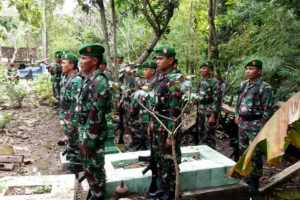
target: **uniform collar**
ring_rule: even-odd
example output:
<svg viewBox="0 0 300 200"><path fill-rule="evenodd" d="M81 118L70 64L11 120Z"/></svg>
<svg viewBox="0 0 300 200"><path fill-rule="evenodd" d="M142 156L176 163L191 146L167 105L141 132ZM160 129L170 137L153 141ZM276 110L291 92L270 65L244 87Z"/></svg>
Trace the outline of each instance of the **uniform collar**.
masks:
<svg viewBox="0 0 300 200"><path fill-rule="evenodd" d="M258 85L262 82L262 78L261 77L258 79L253 83L250 82L250 80L248 80L248 84L251 85Z"/></svg>

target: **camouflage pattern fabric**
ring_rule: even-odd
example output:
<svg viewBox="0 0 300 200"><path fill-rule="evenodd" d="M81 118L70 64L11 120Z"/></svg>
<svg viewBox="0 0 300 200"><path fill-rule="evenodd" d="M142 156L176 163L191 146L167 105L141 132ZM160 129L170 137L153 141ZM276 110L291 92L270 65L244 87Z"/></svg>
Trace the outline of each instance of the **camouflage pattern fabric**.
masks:
<svg viewBox="0 0 300 200"><path fill-rule="evenodd" d="M53 90L54 97L58 100L59 100L60 96L60 84L62 72L62 68L60 64L56 63L52 66L53 71L52 72L52 79L51 77Z"/></svg>
<svg viewBox="0 0 300 200"><path fill-rule="evenodd" d="M15 83L13 84L18 84L19 82L19 71L17 69L13 68L11 69L10 67L6 72L5 74L6 78L10 80L10 82Z"/></svg>
<svg viewBox="0 0 300 200"><path fill-rule="evenodd" d="M107 81L103 75L101 75L100 70L96 70L90 78L88 75L84 81L80 96L79 97L79 102L76 108L76 113L78 114L80 126L79 128L79 132L80 152L81 160L85 169L85 174L90 187L91 192L93 196L102 197L105 195L105 187L106 177L104 167L105 162L104 158L105 148L105 141L107 137L108 132L107 123L105 116L107 112L109 100L108 85Z"/></svg>
<svg viewBox="0 0 300 200"><path fill-rule="evenodd" d="M198 107L198 111L199 115L197 120L199 120L200 139L201 143L205 144L215 149L216 142L215 137L215 124L210 124L209 125L208 120L210 117L212 112L214 112L216 117L217 117L221 107L221 92L218 82L217 84L217 80L210 75L207 80L202 79L199 84L198 89L198 93L200 98L199 100Z"/></svg>
<svg viewBox="0 0 300 200"><path fill-rule="evenodd" d="M61 89L60 106L61 116L63 120L64 130L65 128L64 134L66 146L66 153L67 151L66 157L70 162L69 168L74 168L74 164L80 163L79 151L79 147L78 132L76 128L78 125L77 123L78 119L78 115L75 115L75 109L78 103L78 98L81 90L82 84L82 79L76 71L69 77L65 78L65 82ZM69 129L68 125L75 127L75 132Z"/></svg>
<svg viewBox="0 0 300 200"><path fill-rule="evenodd" d="M260 78L253 85L248 79L242 82L239 89L235 112L235 116L239 118L239 145L241 153L245 151L249 145L250 142L254 139L265 124L271 117L274 112L274 101L273 92L271 86ZM258 149L257 149L252 157L252 161L254 166L254 170L251 174L252 177L262 177L262 161L261 156L262 152Z"/></svg>
<svg viewBox="0 0 300 200"><path fill-rule="evenodd" d="M104 73L104 74L106 77L108 81L114 81L113 74L110 70L107 69Z"/></svg>
<svg viewBox="0 0 300 200"><path fill-rule="evenodd" d="M154 83L151 87L153 87L154 97L150 97L148 106L153 110L160 113L160 114L170 118L174 118L178 117L181 111L181 100L182 94L179 87L179 82L183 81L183 76L174 69L173 69L165 75L161 73ZM150 116L150 130L153 134L153 139L152 143L154 154L155 159L158 164L158 174L161 184L168 186L169 191L175 191L175 182L176 176L174 163L172 159L172 149L166 147L166 140L169 136L168 134L155 118L152 116ZM180 140L180 134L175 134L176 146L176 153L177 159L178 165L181 161ZM161 118L161 120L168 129L172 130L173 126L173 122Z"/></svg>

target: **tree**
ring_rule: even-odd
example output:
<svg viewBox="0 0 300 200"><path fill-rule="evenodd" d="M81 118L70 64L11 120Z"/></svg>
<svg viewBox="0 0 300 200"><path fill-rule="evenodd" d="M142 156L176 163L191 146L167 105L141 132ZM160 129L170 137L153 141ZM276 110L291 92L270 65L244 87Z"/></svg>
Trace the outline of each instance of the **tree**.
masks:
<svg viewBox="0 0 300 200"><path fill-rule="evenodd" d="M137 60L138 63L141 63L147 59L147 58L153 50L160 38L163 34L168 28L168 25L170 21L173 16L175 7L176 8L178 8L179 4L179 0L162 1L154 2L150 2L150 0L130 0L134 2L134 4L141 12L145 17L148 22L153 29L155 34L155 36L152 40L149 45L139 58Z"/></svg>

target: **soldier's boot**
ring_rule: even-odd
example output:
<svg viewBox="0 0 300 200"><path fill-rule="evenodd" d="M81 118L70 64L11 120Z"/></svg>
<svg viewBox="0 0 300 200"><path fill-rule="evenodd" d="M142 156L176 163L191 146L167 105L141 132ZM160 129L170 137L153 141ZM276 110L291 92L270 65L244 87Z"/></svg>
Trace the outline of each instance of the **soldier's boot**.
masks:
<svg viewBox="0 0 300 200"><path fill-rule="evenodd" d="M259 189L258 191L259 185L259 177L249 177L251 178L246 178L245 182L248 184L248 188L250 196L251 197L253 197L259 193Z"/></svg>
<svg viewBox="0 0 300 200"><path fill-rule="evenodd" d="M149 192L149 196L153 198L156 198L162 195L167 192L168 192L168 188L167 185L163 184L161 184L159 188L155 191L153 192Z"/></svg>
<svg viewBox="0 0 300 200"><path fill-rule="evenodd" d="M86 200L104 200L104 197L97 197L92 195L89 199Z"/></svg>
<svg viewBox="0 0 300 200"><path fill-rule="evenodd" d="M162 195L155 199L158 200L173 200L175 197L175 192L173 191L167 191L162 194Z"/></svg>

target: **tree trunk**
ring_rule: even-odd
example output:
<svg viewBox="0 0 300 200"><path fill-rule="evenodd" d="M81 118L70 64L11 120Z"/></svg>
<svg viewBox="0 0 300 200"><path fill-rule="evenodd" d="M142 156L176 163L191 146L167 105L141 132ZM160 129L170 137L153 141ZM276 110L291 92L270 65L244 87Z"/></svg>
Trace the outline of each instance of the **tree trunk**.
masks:
<svg viewBox="0 0 300 200"><path fill-rule="evenodd" d="M107 26L107 22L106 18L104 5L103 0L97 0L96 2L99 7L100 16L101 16L102 29L104 36L104 42L106 58L107 66L110 70L112 70L111 65L110 51L109 42L108 31Z"/></svg>
<svg viewBox="0 0 300 200"><path fill-rule="evenodd" d="M153 50L156 45L158 42L162 33L158 33L151 42L151 44L149 46L144 52L137 60L138 63L143 63L147 58Z"/></svg>
<svg viewBox="0 0 300 200"><path fill-rule="evenodd" d="M46 14L45 10L46 4L46 0L43 0L43 14L44 12L43 19L44 21L42 31L42 58L43 60L47 59L47 44L46 29Z"/></svg>
<svg viewBox="0 0 300 200"><path fill-rule="evenodd" d="M114 60L113 73L116 79L119 80L118 76L119 78L118 71L119 71L117 67L118 67L117 64L117 56L118 58L117 51L117 35L116 20L115 9L115 5L114 0L111 0L112 17L113 23L113 37L114 53Z"/></svg>

